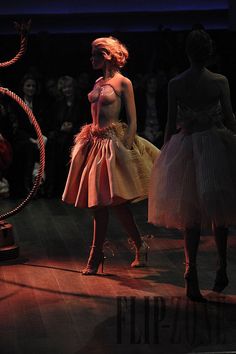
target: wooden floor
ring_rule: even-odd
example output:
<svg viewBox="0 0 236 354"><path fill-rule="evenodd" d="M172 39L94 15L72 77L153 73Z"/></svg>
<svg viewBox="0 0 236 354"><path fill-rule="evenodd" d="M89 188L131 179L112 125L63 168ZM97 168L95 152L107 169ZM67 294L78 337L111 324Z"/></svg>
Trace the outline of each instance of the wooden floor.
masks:
<svg viewBox="0 0 236 354"><path fill-rule="evenodd" d="M146 201L132 206L138 224L150 247L148 267L134 270L130 268L133 254L122 230L111 214L108 237L115 256L108 247L106 250L105 275L85 277L80 272L86 262L92 233L92 220L89 212L68 206L57 200L36 199L19 214L9 220L14 226L15 239L20 246L20 257L14 261L0 262L0 354L85 354L194 353L236 353L236 256L236 230L231 229L229 256L229 270L230 284L223 294L218 295L210 290L213 284L216 259L213 238L206 233L202 238L198 260L200 284L204 294L210 301L206 304L198 304L187 301L184 295L183 273L184 269L183 241L180 233L152 227L146 223ZM17 202L5 200L0 202L2 211L10 209Z"/></svg>

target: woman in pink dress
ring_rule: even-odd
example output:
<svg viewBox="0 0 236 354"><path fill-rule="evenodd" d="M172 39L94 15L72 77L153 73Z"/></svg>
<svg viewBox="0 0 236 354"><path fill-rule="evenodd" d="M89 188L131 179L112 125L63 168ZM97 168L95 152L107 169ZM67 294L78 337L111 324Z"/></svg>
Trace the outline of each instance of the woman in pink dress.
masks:
<svg viewBox="0 0 236 354"><path fill-rule="evenodd" d="M75 144L72 151L71 165L62 199L66 202L76 207L92 209L94 218L94 226L93 241L87 265L83 272L84 275L96 274L100 263L103 261L103 245L106 235L109 215L108 208L112 207L120 220L129 237L133 240L136 252L135 260L131 263L132 267L145 266L147 247L142 241L128 204L130 202L135 202L147 198L150 174L156 157L159 151L156 147L144 139L136 135L136 113L132 82L120 73L120 69L124 66L128 57L128 52L125 46L116 39L111 37L95 39L92 44L92 55L91 60L94 70L103 70L103 76L96 80L93 90L89 93L88 97L91 104L92 124L85 125L75 139ZM122 105L125 107L128 124L120 122L119 117Z"/></svg>
<svg viewBox="0 0 236 354"><path fill-rule="evenodd" d="M221 292L228 284L226 268L226 261L228 225L236 225L236 136L232 133L236 131L236 124L231 105L229 86L226 77L209 71L205 66L212 51L212 41L208 34L202 30L195 30L190 33L187 39L186 50L191 64L189 69L177 76L169 82L168 111L168 121L165 136L165 143L159 158L155 162L150 184L149 203L149 222L171 228L177 228L184 231L186 269L185 273L186 287L186 293L189 298L196 301L205 301L200 292L199 288L196 265L196 260L201 228L212 228L218 253L218 267L213 291Z"/></svg>

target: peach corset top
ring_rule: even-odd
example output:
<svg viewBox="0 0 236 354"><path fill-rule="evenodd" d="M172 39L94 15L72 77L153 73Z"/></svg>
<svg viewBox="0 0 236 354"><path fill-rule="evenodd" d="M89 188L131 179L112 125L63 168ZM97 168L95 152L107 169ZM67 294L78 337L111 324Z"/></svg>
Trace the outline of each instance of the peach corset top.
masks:
<svg viewBox="0 0 236 354"><path fill-rule="evenodd" d="M113 86L110 84L105 84L101 85L95 85L92 91L88 94L88 98L90 102L90 103L94 103L98 101L100 101L101 104L105 104L104 105L113 103L116 99L118 96L120 99L120 96Z"/></svg>

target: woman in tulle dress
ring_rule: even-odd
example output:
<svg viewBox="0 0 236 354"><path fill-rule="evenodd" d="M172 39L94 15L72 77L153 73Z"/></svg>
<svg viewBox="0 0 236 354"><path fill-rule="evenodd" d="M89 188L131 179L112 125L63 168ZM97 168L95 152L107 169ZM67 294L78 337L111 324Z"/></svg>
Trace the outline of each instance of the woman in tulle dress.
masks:
<svg viewBox="0 0 236 354"><path fill-rule="evenodd" d="M103 245L106 235L109 215L108 208L112 207L135 246L136 253L135 260L131 263L132 267L144 266L146 262L147 245L142 242L140 235L128 205L129 202L135 202L147 198L150 175L154 161L160 151L146 140L136 135L136 114L133 90L131 81L120 73L120 68L124 66L128 57L128 52L125 46L114 37L97 38L92 44L92 55L91 60L94 70L103 70L103 76L96 80L93 90L89 93L88 98L91 104L92 124L85 125L75 139L75 144L73 148L70 170L62 199L66 202L81 208L92 208L94 219L94 226L93 241L87 265L83 272L84 275L92 275L97 273L99 265L103 260ZM122 105L125 107L128 124L120 122L119 118Z"/></svg>
<svg viewBox="0 0 236 354"><path fill-rule="evenodd" d="M155 162L150 184L149 203L149 222L158 225L162 225L169 228L177 228L184 231L186 269L185 273L186 287L186 295L194 301L205 301L200 292L199 288L196 265L196 260L201 228L212 228L218 253L218 267L213 291L221 292L228 284L228 279L226 269L226 262L228 226L236 224L236 138L234 134L236 130L236 124L231 105L229 86L226 77L209 71L205 66L212 51L212 42L210 37L204 30L195 30L189 34L186 44L186 50L191 64L189 69L177 76L169 82L168 105L168 119L165 136L165 143L160 155Z"/></svg>

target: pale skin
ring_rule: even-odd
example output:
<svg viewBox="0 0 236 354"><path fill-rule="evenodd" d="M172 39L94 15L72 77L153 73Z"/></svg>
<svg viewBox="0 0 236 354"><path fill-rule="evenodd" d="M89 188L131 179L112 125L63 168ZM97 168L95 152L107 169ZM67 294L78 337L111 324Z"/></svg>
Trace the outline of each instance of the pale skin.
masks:
<svg viewBox="0 0 236 354"><path fill-rule="evenodd" d="M183 104L196 111L202 111L216 104L220 101L222 107L224 118L224 123L228 129L235 130L235 121L230 98L230 91L228 81L225 76L210 71L204 66L198 65L192 62L190 68L170 81L168 87L168 118L165 136L165 144L176 131L176 120L178 103Z"/></svg>
<svg viewBox="0 0 236 354"><path fill-rule="evenodd" d="M103 127L113 122L118 122L121 108L121 98L125 107L127 120L128 124L127 135L124 140L125 140L127 148L131 148L133 143L137 127L136 116L136 112L133 88L131 81L119 72L119 68L113 64L110 55L106 55L106 59L96 47L92 47L92 55L91 60L94 70L103 70L103 77L96 82L94 88L101 87L105 84L109 84L113 86L119 97L113 92L113 94L108 102L104 103L101 95L96 102L91 104L91 112L94 122L101 127Z"/></svg>
<svg viewBox="0 0 236 354"><path fill-rule="evenodd" d="M133 89L131 81L120 73L118 67L113 64L111 55L107 53L105 58L103 53L93 46L91 60L94 70L103 70L103 77L97 80L94 87L95 92L97 89L99 94L97 101L91 103L91 113L93 118L93 122L101 128L109 125L118 122L121 108L121 103L123 103L125 107L128 124L128 128L124 139L126 147L131 149L134 139L136 131L136 113ZM107 230L109 216L108 207L96 208L93 212L94 218L94 228L92 248L98 251L102 249ZM124 228L129 236L134 242L136 249L139 249L141 245L141 238L131 212L126 203L112 207ZM83 272L84 275L90 274L94 271L90 269L92 266L92 261L88 259L88 263ZM105 100L102 94L102 89L108 89ZM91 259L96 258L95 253L91 253Z"/></svg>

